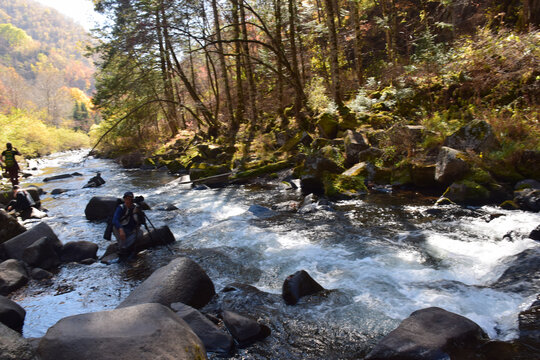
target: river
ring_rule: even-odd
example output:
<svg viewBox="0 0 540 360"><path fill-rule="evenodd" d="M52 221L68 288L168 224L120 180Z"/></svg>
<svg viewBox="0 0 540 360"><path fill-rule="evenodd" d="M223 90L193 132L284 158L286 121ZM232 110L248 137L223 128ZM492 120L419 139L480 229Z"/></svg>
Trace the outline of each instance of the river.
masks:
<svg viewBox="0 0 540 360"><path fill-rule="evenodd" d="M477 323L494 339L508 340L517 337L518 314L533 302L535 294L503 292L490 286L508 267L507 257L540 245L527 236L540 222L540 214L486 207L475 209L442 207L442 211L433 211L433 199L413 193L391 194L372 194L362 199L337 202L310 213L273 212L262 216L249 210L253 204L270 208L274 204L302 200L301 193L276 183L272 186L232 186L219 189L192 190L189 185L175 185L175 178L163 171L126 170L108 159L83 158L86 152L74 151L54 155L33 161L30 166L36 168L23 185L34 184L48 192L42 196L42 205L49 210L45 220L63 242L82 240L95 242L99 247L98 256L103 254L110 242L102 238L106 224L86 221L84 210L92 196L120 196L127 190L143 196L152 209L146 213L154 226L168 225L177 240L173 246L144 251L134 264L64 264L50 281L34 281L11 297L27 310L23 333L24 337L40 337L61 318L71 315L115 308L145 277L177 256L189 256L203 267L214 282L217 292L232 282L248 284L278 297L285 277L303 268L325 288L335 290L321 300L290 306L275 301L261 317L274 331L273 345L260 345L242 350L235 357L239 359L294 358L305 352L307 358L354 358L362 355L382 336L393 329L413 311L435 305L469 318ZM98 188L81 189L98 170L107 183ZM45 183L43 177L74 172L84 175ZM56 188L71 189L60 195L49 195ZM162 210L168 203L176 206L178 210ZM353 350L330 350L344 344Z"/></svg>

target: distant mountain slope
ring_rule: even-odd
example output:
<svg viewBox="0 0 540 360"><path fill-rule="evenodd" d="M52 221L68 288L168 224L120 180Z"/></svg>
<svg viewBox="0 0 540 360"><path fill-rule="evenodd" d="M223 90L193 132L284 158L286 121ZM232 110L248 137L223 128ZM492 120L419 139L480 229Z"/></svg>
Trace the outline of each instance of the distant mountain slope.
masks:
<svg viewBox="0 0 540 360"><path fill-rule="evenodd" d="M82 27L55 10L44 6L32 0L0 0L0 26L4 25L4 32L0 31L0 64L7 67L13 67L25 80L31 80L37 77L32 67L38 60L38 54L45 55L49 63L57 69L65 73L66 85L70 87L76 87L86 92L90 91L94 67L92 61L84 57L85 46L91 39L89 35ZM31 44L27 40L25 46L6 46L6 31L11 30L11 36L15 31L22 33L18 29L23 31L33 40ZM7 28L6 25L12 25L14 28Z"/></svg>

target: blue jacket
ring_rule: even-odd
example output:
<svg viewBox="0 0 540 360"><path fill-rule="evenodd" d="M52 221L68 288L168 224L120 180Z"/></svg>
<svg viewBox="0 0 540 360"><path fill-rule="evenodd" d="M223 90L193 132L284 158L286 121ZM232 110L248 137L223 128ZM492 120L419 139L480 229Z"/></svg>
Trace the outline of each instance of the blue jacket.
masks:
<svg viewBox="0 0 540 360"><path fill-rule="evenodd" d="M127 236L134 232L135 229L143 222L141 218L141 211L135 212L135 210L139 207L135 204L132 209L127 209L125 205L121 203L116 209L112 221L114 227L118 229L123 228Z"/></svg>

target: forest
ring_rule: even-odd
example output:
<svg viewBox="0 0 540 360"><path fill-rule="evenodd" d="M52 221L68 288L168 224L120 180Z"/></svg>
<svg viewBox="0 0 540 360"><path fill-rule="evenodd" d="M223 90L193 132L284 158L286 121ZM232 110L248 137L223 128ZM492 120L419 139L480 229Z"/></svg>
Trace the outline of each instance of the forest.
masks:
<svg viewBox="0 0 540 360"><path fill-rule="evenodd" d="M91 98L94 87L93 75L95 70L92 59L85 56L87 46L91 45L91 37L84 29L56 11L29 0L0 0L0 121L2 128L0 139L2 143L12 140L28 157L81 146L88 146L87 130L99 119L97 113L93 111ZM79 129L79 133L73 133L73 129Z"/></svg>
<svg viewBox="0 0 540 360"><path fill-rule="evenodd" d="M158 136L174 137L180 129L194 129L205 137L226 137L231 140L254 131L296 127L310 131L321 118L327 115L339 121L365 119L368 124L378 122L385 126L396 122L417 123L436 123L438 127L453 126L469 117L515 119L514 123L527 123L527 119L538 112L538 32L533 30L538 23L538 1L422 1L378 0L342 1L328 0L299 2L276 0L272 2L164 1L105 1L96 1L96 9L109 17L111 23L102 29L101 45L94 50L102 56L97 77L97 91L94 100L110 122L132 112L117 134L136 128L140 141Z"/></svg>

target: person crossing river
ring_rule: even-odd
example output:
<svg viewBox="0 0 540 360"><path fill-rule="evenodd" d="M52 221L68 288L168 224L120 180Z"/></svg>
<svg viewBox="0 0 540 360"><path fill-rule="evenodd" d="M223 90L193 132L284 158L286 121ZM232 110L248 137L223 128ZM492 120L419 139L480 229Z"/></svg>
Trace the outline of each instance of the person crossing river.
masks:
<svg viewBox="0 0 540 360"><path fill-rule="evenodd" d="M6 143L6 149L1 154L1 159L3 159L3 166L7 172L13 187L19 184L18 176L20 169L15 157L17 155L21 155L17 149L12 147L12 143Z"/></svg>
<svg viewBox="0 0 540 360"><path fill-rule="evenodd" d="M132 192L128 191L123 196L124 203L117 206L112 220L113 232L118 242L118 254L120 259L126 259L131 260L136 255L135 250L135 245L136 241L142 234L141 225L146 225L144 213L143 212L139 205L134 202L134 196Z"/></svg>

